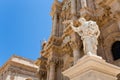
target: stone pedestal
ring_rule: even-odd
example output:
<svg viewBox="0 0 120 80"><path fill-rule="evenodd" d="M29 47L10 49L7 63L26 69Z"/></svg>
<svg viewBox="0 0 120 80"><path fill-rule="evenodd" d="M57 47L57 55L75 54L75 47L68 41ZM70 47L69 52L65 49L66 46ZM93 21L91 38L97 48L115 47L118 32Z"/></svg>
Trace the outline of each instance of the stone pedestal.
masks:
<svg viewBox="0 0 120 80"><path fill-rule="evenodd" d="M116 77L120 72L120 67L115 66L106 62L101 58L97 56L90 56L86 55L78 61L76 65L75 65L69 69L63 72L64 76L70 77L68 78L71 80L117 80L117 77Z"/></svg>

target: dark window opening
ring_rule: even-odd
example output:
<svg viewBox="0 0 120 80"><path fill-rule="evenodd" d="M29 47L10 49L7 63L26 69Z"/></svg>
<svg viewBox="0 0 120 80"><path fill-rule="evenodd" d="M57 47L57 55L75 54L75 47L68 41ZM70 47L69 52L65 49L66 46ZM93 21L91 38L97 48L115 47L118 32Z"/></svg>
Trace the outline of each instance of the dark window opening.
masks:
<svg viewBox="0 0 120 80"><path fill-rule="evenodd" d="M112 46L112 51L113 59L116 60L120 59L120 41L116 41Z"/></svg>

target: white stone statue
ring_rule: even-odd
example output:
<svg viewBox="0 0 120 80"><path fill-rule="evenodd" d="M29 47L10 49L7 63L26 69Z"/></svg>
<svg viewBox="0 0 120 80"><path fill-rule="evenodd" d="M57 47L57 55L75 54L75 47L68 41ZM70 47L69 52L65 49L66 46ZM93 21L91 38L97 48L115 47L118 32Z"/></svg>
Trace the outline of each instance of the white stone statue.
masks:
<svg viewBox="0 0 120 80"><path fill-rule="evenodd" d="M74 26L73 21L70 22L70 26L71 26L73 30L79 34L79 37L80 35L83 42L84 52L84 53L88 55L97 55L97 50L98 40L97 40L100 34L100 32L97 24L96 23L96 22L89 20L91 21L87 21L83 18L81 18L77 21L79 21L81 25L77 26Z"/></svg>

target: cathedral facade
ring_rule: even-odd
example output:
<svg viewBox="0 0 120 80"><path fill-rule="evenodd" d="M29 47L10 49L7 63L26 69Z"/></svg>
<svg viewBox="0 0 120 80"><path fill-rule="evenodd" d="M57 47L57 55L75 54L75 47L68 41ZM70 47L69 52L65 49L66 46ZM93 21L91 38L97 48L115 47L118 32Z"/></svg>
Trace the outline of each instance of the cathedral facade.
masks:
<svg viewBox="0 0 120 80"><path fill-rule="evenodd" d="M98 39L97 52L96 54L102 58L106 63L106 65L110 67L110 65L115 66L117 67L108 68L111 70L117 68L116 72L118 71L119 71L120 63L120 1L118 0L61 0L63 1L54 0L51 11L51 15L53 23L52 28L52 32L48 41L43 42L42 47L41 56L36 62L36 63L39 67L39 73L40 80L86 80L116 80L119 78L113 79L107 78L105 77L101 79L92 79L94 78L86 79L80 79L75 78L73 79L68 76L64 76L64 72L70 75L69 73L65 72L66 71L70 71L70 69L74 71L78 71L74 69L73 69L75 65L77 70L77 63L82 59L85 60L82 58L86 55L84 52L84 47L83 42L80 36L74 31L72 29L69 25L70 24L64 24L65 21L73 20L77 20L82 17L86 19L87 21L91 20L96 22L99 27L100 33L100 35ZM97 76L104 76L99 73L98 74ZM101 65L102 66L98 68L100 69L103 66L105 67L105 65ZM118 73L115 73L118 75L116 76L115 74L114 76L119 77ZM90 58L91 59L95 60L96 59ZM109 73L105 73L105 75L107 74ZM72 71L70 72L71 73L72 73Z"/></svg>

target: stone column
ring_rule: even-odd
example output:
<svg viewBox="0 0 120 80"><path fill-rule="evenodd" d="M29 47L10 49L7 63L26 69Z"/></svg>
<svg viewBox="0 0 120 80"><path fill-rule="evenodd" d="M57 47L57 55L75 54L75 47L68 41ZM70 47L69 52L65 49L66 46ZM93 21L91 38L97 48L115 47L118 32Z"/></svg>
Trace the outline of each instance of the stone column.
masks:
<svg viewBox="0 0 120 80"><path fill-rule="evenodd" d="M81 56L80 53L80 48L79 50L80 46L77 42L73 41L70 43L70 44L73 50L74 63L75 65Z"/></svg>
<svg viewBox="0 0 120 80"><path fill-rule="evenodd" d="M62 80L62 72L63 60L61 59L59 59L57 63L57 80Z"/></svg>
<svg viewBox="0 0 120 80"><path fill-rule="evenodd" d="M63 32L63 27L62 22L62 18L60 16L59 25L59 29L60 27L59 32L59 36L62 36Z"/></svg>
<svg viewBox="0 0 120 80"><path fill-rule="evenodd" d="M81 5L81 4L80 0L77 0L77 11L80 11Z"/></svg>
<svg viewBox="0 0 120 80"><path fill-rule="evenodd" d="M57 22L57 14L55 13L53 18L53 22L52 31L52 35L56 35Z"/></svg>
<svg viewBox="0 0 120 80"><path fill-rule="evenodd" d="M70 45L73 51L74 63L75 64L76 64L78 60L81 56L80 51L81 44L81 40L79 36L80 35L75 34L77 33L72 33L71 36L71 40Z"/></svg>
<svg viewBox="0 0 120 80"><path fill-rule="evenodd" d="M85 0L81 0L81 6L82 8L86 8L87 6L87 1Z"/></svg>
<svg viewBox="0 0 120 80"><path fill-rule="evenodd" d="M40 69L39 73L40 75L39 74L39 79L42 80L42 71Z"/></svg>
<svg viewBox="0 0 120 80"><path fill-rule="evenodd" d="M93 3L96 3L92 0L88 0L88 4L89 2L88 6L89 8L94 9L95 9L95 4Z"/></svg>
<svg viewBox="0 0 120 80"><path fill-rule="evenodd" d="M80 50L78 49L73 49L74 62L75 65L80 58Z"/></svg>
<svg viewBox="0 0 120 80"><path fill-rule="evenodd" d="M49 80L55 80L55 63L54 62L50 62L50 69Z"/></svg>
<svg viewBox="0 0 120 80"><path fill-rule="evenodd" d="M48 66L47 68L47 80L49 80L49 74L50 70Z"/></svg>
<svg viewBox="0 0 120 80"><path fill-rule="evenodd" d="M62 79L61 74L61 67L59 65L57 68L57 80L62 80L61 77Z"/></svg>
<svg viewBox="0 0 120 80"><path fill-rule="evenodd" d="M76 0L71 0L71 10L72 18L75 19L76 19L76 15L75 17L76 13L76 8L77 10L76 5Z"/></svg>

